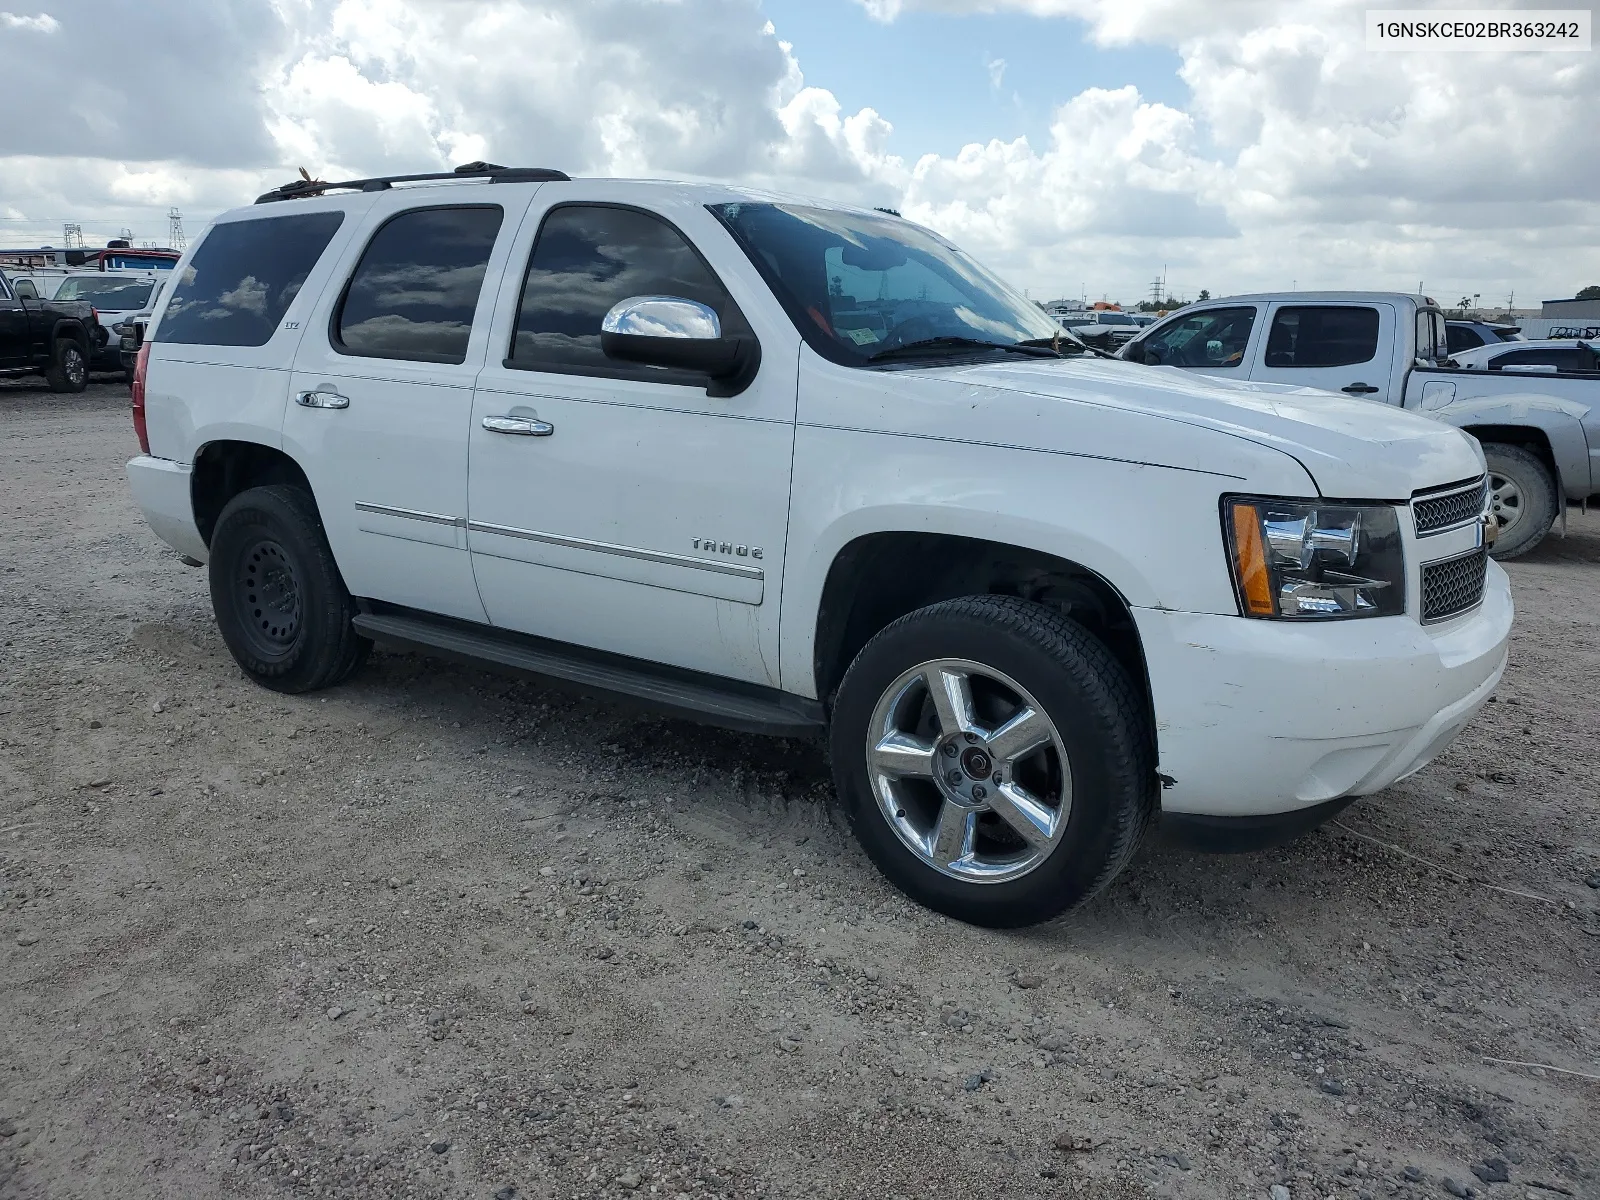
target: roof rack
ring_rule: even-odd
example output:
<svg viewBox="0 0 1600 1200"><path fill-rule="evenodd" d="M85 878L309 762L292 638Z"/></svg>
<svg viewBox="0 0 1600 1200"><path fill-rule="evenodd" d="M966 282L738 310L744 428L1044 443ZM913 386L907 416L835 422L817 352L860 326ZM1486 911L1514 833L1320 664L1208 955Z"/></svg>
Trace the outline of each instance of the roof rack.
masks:
<svg viewBox="0 0 1600 1200"><path fill-rule="evenodd" d="M570 176L558 170L546 168L509 167L478 161L456 167L454 171L377 177L337 182L330 182L304 177L281 186L257 197L255 204L318 196L332 190L349 190L366 192L388 190L393 184L467 178L486 178L492 183L568 181Z"/></svg>

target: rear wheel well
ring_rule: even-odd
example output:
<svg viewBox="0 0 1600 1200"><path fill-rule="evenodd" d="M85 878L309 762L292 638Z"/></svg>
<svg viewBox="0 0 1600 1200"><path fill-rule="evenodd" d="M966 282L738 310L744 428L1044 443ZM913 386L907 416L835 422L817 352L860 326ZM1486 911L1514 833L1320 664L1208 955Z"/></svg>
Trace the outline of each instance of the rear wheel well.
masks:
<svg viewBox="0 0 1600 1200"><path fill-rule="evenodd" d="M1499 443L1519 446L1538 457L1548 471L1559 495L1561 488L1561 478L1547 434L1539 428L1530 426L1514 426L1484 425L1463 427L1463 431L1470 434L1481 443Z"/></svg>
<svg viewBox="0 0 1600 1200"><path fill-rule="evenodd" d="M1149 683L1140 640L1127 603L1103 577L1069 560L1014 545L949 535L898 532L868 535L846 545L834 559L825 584L817 620L814 666L818 697L827 702L858 652L877 632L905 614L946 599L983 594L1016 596L1046 605L1082 625L1102 641L1128 673L1150 713Z"/></svg>
<svg viewBox="0 0 1600 1200"><path fill-rule="evenodd" d="M300 466L281 450L255 443L236 441L220 441L207 444L196 457L191 478L191 494L197 529L209 547L218 515L233 497L250 488L272 484L292 484L311 492L309 481Z"/></svg>

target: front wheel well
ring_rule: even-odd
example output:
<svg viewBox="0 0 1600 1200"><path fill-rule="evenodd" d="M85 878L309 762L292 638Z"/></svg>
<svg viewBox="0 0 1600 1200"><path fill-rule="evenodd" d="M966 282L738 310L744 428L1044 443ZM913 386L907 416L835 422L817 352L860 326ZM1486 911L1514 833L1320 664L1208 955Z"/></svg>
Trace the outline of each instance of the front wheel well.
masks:
<svg viewBox="0 0 1600 1200"><path fill-rule="evenodd" d="M238 441L220 441L207 444L196 456L191 479L191 495L196 525L202 539L209 547L218 516L233 497L250 488L272 484L292 484L311 492L309 481L297 462L283 451L257 443Z"/></svg>
<svg viewBox="0 0 1600 1200"><path fill-rule="evenodd" d="M879 631L905 614L941 601L972 595L1008 595L1038 602L1069 617L1099 638L1128 673L1150 714L1152 707L1142 645L1127 602L1102 576L1074 562L1025 547L953 535L894 532L863 536L841 548L830 567L818 612L813 656L817 696L827 703L860 649Z"/></svg>
<svg viewBox="0 0 1600 1200"><path fill-rule="evenodd" d="M1474 437L1482 444L1498 443L1518 446L1535 455L1550 473L1551 479L1560 492L1561 475L1556 463L1548 436L1542 429L1530 426L1478 425L1462 427L1463 431Z"/></svg>

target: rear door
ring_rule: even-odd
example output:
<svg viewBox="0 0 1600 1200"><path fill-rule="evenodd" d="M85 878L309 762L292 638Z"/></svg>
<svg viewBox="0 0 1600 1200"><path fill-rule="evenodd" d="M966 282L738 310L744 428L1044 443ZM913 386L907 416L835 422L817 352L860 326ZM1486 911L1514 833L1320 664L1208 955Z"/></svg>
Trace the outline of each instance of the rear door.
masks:
<svg viewBox="0 0 1600 1200"><path fill-rule="evenodd" d="M0 367L12 367L25 365L30 340L28 315L21 302L11 291L4 276L0 276Z"/></svg>
<svg viewBox="0 0 1600 1200"><path fill-rule="evenodd" d="M525 189L397 189L376 202L311 316L296 356L284 424L284 447L306 467L336 559L353 594L461 619L485 621L467 554L467 454L473 387L484 360L495 288L483 286L486 278L498 280L508 243L530 195Z"/></svg>
<svg viewBox="0 0 1600 1200"><path fill-rule="evenodd" d="M1277 303L1269 307L1264 345L1251 371L1250 379L1324 389L1378 402L1388 402L1390 382L1396 373L1393 361L1396 332L1396 313L1392 303L1343 303L1301 304Z"/></svg>

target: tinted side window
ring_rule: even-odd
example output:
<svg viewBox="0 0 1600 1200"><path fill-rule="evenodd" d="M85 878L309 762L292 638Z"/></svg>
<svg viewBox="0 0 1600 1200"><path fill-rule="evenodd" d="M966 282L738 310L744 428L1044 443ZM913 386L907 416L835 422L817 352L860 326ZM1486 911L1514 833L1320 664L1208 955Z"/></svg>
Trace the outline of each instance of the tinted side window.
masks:
<svg viewBox="0 0 1600 1200"><path fill-rule="evenodd" d="M334 321L333 342L342 353L360 356L455 364L464 363L472 325L488 262L504 214L499 205L411 210L388 220L373 236L354 271Z"/></svg>
<svg viewBox="0 0 1600 1200"><path fill-rule="evenodd" d="M593 371L630 375L657 370L619 363L606 357L600 346L601 323L606 313L619 301L640 295L663 295L697 300L716 310L726 333L742 329L742 319L721 284L683 237L662 219L629 209L573 205L556 208L547 215L529 260L510 356L510 365L527 369L575 372Z"/></svg>
<svg viewBox="0 0 1600 1200"><path fill-rule="evenodd" d="M1168 365L1184 367L1238 367L1242 362L1256 313L1254 306L1208 310L1162 326L1151 333L1139 344L1143 350L1143 361L1151 365Z"/></svg>
<svg viewBox="0 0 1600 1200"><path fill-rule="evenodd" d="M1447 342L1448 352L1452 354L1465 350L1475 348L1484 344L1484 340L1475 330L1454 325L1447 325Z"/></svg>
<svg viewBox="0 0 1600 1200"><path fill-rule="evenodd" d="M1497 356L1490 365L1491 369L1503 369L1510 366L1522 366L1537 365L1552 366L1561 371L1590 371L1594 369L1594 357L1579 347L1555 349L1548 348L1511 352Z"/></svg>
<svg viewBox="0 0 1600 1200"><path fill-rule="evenodd" d="M1369 362L1376 356L1379 330L1379 315L1376 309L1360 307L1305 307L1280 308L1274 315L1265 352L1265 366L1275 368L1305 368L1342 366Z"/></svg>
<svg viewBox="0 0 1600 1200"><path fill-rule="evenodd" d="M343 220L341 212L319 212L248 220L212 227L176 281L172 298L159 325L156 340L171 343L245 347L265 345Z"/></svg>

